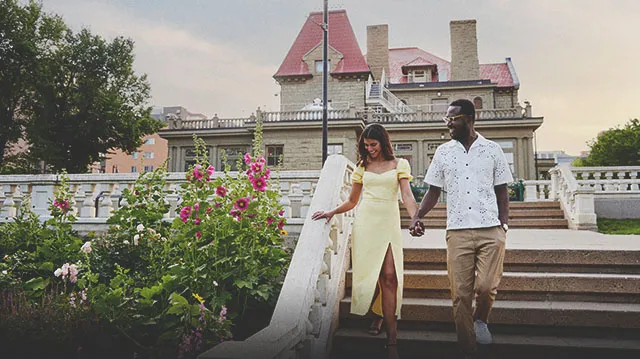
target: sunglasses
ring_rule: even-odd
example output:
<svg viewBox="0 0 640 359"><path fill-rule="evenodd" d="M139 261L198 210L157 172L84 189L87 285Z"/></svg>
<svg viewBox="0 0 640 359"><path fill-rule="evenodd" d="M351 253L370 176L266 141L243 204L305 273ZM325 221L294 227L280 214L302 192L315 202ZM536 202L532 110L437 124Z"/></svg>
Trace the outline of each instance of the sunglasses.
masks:
<svg viewBox="0 0 640 359"><path fill-rule="evenodd" d="M459 118L461 118L465 116L464 114L459 114L459 115L448 117L446 116L442 118L444 122L448 124L450 122L455 120Z"/></svg>

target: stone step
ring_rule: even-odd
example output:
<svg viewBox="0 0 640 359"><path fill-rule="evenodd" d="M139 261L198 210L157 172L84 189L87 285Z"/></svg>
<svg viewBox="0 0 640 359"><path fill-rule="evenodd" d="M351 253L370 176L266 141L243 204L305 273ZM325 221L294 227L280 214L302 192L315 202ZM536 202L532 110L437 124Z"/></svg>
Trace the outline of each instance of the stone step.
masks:
<svg viewBox="0 0 640 359"><path fill-rule="evenodd" d="M508 242L504 262L504 272L554 272L577 273L606 273L629 274L640 274L640 251L634 250L570 249L549 248L531 249L511 249ZM446 270L446 248L417 248L404 248L404 270Z"/></svg>
<svg viewBox="0 0 640 359"><path fill-rule="evenodd" d="M572 301L640 303L640 275L624 274L616 274L521 272L505 272L498 288L497 300L548 301ZM427 298L450 299L450 285L446 270L404 270L404 289L403 298ZM352 271L348 270L346 277L346 283L347 295L350 295L350 290L352 283Z"/></svg>
<svg viewBox="0 0 640 359"><path fill-rule="evenodd" d="M509 301L501 300L494 303L491 314L491 323L524 326L556 326L582 328L586 327L599 328L611 328L640 329L640 304L624 303L609 303L546 301ZM417 298L404 298L401 315L402 320L413 321L451 323L453 319L452 314L452 304L450 299ZM358 317L350 314L351 297L345 297L340 303L340 316L341 320Z"/></svg>
<svg viewBox="0 0 640 359"><path fill-rule="evenodd" d="M479 347L479 358L496 359L540 359L605 358L628 359L640 357L640 340L620 338L608 336L597 338L576 336L528 335L493 332L493 344ZM437 359L449 359L458 357L457 340L454 331L444 331L424 329L402 329L400 320L398 336L398 351L402 359L424 358ZM333 346L332 359L347 359L364 357L369 358L387 358L384 348L385 340L385 334L374 337L367 334L365 330L367 323L357 328L341 327L337 330L333 339Z"/></svg>
<svg viewBox="0 0 640 359"><path fill-rule="evenodd" d="M561 209L561 204L557 201L552 201L530 202L518 202L510 201L509 206L510 210L525 209ZM446 203L438 203L434 206L433 210L446 209ZM402 208L402 205L399 201L399 204Z"/></svg>
<svg viewBox="0 0 640 359"><path fill-rule="evenodd" d="M563 218L514 218L509 220L509 228L524 228L547 229L568 229L568 221ZM446 228L446 218L437 218L433 219L425 218L422 222L426 228ZM401 228L408 228L411 220L407 217L401 219Z"/></svg>

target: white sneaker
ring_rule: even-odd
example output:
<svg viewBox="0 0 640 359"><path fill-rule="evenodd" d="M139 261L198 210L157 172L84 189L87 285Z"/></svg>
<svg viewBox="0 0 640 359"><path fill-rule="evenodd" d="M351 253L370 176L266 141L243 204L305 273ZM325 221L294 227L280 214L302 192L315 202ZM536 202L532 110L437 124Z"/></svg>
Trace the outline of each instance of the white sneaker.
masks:
<svg viewBox="0 0 640 359"><path fill-rule="evenodd" d="M477 318L474 322L474 326L476 337L476 342L484 345L493 343L492 342L492 336L490 332L486 323L478 319Z"/></svg>

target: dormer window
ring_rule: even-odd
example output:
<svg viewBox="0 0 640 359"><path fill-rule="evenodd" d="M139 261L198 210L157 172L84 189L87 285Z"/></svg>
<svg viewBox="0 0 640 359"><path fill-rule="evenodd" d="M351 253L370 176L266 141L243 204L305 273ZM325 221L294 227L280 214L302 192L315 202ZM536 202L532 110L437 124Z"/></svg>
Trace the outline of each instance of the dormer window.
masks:
<svg viewBox="0 0 640 359"><path fill-rule="evenodd" d="M410 72L411 76L411 82L418 83L427 82L427 71L425 70L414 70Z"/></svg>
<svg viewBox="0 0 640 359"><path fill-rule="evenodd" d="M323 61L321 60L316 60L315 63L315 69L316 73L322 73L323 71ZM329 71L331 67L331 60L327 60L327 64Z"/></svg>

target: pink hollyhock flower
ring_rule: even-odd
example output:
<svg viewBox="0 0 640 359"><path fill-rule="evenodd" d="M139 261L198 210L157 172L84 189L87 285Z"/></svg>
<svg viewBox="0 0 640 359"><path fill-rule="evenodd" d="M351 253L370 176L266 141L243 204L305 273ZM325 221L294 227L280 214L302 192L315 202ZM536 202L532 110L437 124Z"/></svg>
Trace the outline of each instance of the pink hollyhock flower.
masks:
<svg viewBox="0 0 640 359"><path fill-rule="evenodd" d="M247 209L249 205L249 199L244 197L240 198L235 202L234 207L240 211L243 211Z"/></svg>
<svg viewBox="0 0 640 359"><path fill-rule="evenodd" d="M251 164L251 169L253 173L261 173L264 167L264 163L259 162L255 162Z"/></svg>
<svg viewBox="0 0 640 359"><path fill-rule="evenodd" d="M266 221L268 225L272 225L274 223L274 219L270 217L267 217Z"/></svg>
<svg viewBox="0 0 640 359"><path fill-rule="evenodd" d="M227 193L227 189L223 186L218 186L216 189L216 194L220 197L225 197Z"/></svg>
<svg viewBox="0 0 640 359"><path fill-rule="evenodd" d="M180 217L183 222L186 223L191 214L192 209L191 208L190 206L186 206L182 208L180 212Z"/></svg>
<svg viewBox="0 0 640 359"><path fill-rule="evenodd" d="M283 216L285 212L284 210L280 210L279 213L280 216Z"/></svg>
<svg viewBox="0 0 640 359"><path fill-rule="evenodd" d="M198 202L193 206L193 210L196 212L198 212L199 211L200 203Z"/></svg>
<svg viewBox="0 0 640 359"><path fill-rule="evenodd" d="M201 220L200 218L196 218L194 221L195 226L196 225L200 225L201 224Z"/></svg>
<svg viewBox="0 0 640 359"><path fill-rule="evenodd" d="M263 164L267 162L266 161L264 157L262 156L258 156L257 160L255 161L261 163Z"/></svg>
<svg viewBox="0 0 640 359"><path fill-rule="evenodd" d="M196 232L195 236L199 241L202 237L202 233L198 231L199 232Z"/></svg>
<svg viewBox="0 0 640 359"><path fill-rule="evenodd" d="M221 208L221 203L215 203L214 206L218 208Z"/></svg>
<svg viewBox="0 0 640 359"><path fill-rule="evenodd" d="M207 216L208 215L212 212L213 208L212 207L208 207L206 211Z"/></svg>
<svg viewBox="0 0 640 359"><path fill-rule="evenodd" d="M247 214L247 217L250 218L254 218L255 216L255 214Z"/></svg>
<svg viewBox="0 0 640 359"><path fill-rule="evenodd" d="M241 215L241 212L235 209L231 209L229 213L230 213L231 216L237 219L240 219Z"/></svg>
<svg viewBox="0 0 640 359"><path fill-rule="evenodd" d="M271 170L268 167L265 171L264 176L266 179L270 179Z"/></svg>
<svg viewBox="0 0 640 359"><path fill-rule="evenodd" d="M244 157L244 161L246 165L249 165L251 162L251 155L250 157L249 153L245 153Z"/></svg>
<svg viewBox="0 0 640 359"><path fill-rule="evenodd" d="M215 168L211 165L209 165L206 171L209 176L213 176L214 172L215 172Z"/></svg>
<svg viewBox="0 0 640 359"><path fill-rule="evenodd" d="M200 180L203 178L203 174L200 170L202 169L202 166L200 165L195 165L195 166L193 170L193 177L197 180L199 181Z"/></svg>
<svg viewBox="0 0 640 359"><path fill-rule="evenodd" d="M254 189L259 191L264 192L266 191L266 187L267 183L265 178L261 177L257 177L259 178L255 178L252 182Z"/></svg>
<svg viewBox="0 0 640 359"><path fill-rule="evenodd" d="M284 227L284 223L285 225L284 219L283 219L279 220L279 221L277 226L279 230L282 230Z"/></svg>

